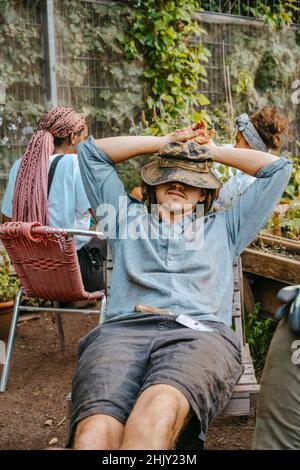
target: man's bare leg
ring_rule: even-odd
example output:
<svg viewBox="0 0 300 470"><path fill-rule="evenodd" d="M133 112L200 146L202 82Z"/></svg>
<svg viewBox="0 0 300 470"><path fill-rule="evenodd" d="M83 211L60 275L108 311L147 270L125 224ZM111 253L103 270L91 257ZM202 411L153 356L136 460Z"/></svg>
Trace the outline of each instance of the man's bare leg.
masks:
<svg viewBox="0 0 300 470"><path fill-rule="evenodd" d="M76 430L73 449L76 450L114 450L119 449L123 438L124 429L124 425L115 418L108 415L100 414L96 414L84 419L78 423Z"/></svg>
<svg viewBox="0 0 300 470"><path fill-rule="evenodd" d="M190 408L188 401L182 393L174 387L169 385L155 385L146 389L141 395L137 401L129 417L125 426L123 442L120 449L133 449L154 450L171 449L184 425L189 414Z"/></svg>

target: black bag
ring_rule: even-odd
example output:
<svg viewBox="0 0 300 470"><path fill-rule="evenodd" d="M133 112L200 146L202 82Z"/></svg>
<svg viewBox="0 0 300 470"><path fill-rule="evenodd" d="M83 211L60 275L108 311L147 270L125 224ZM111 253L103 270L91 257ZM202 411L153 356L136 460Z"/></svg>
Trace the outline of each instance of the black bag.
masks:
<svg viewBox="0 0 300 470"><path fill-rule="evenodd" d="M104 289L104 275L103 271L104 267L104 262L106 254L106 240L101 240L96 237L94 237L89 243L85 245L79 250L77 252L80 268L83 283L86 291L92 292Z"/></svg>

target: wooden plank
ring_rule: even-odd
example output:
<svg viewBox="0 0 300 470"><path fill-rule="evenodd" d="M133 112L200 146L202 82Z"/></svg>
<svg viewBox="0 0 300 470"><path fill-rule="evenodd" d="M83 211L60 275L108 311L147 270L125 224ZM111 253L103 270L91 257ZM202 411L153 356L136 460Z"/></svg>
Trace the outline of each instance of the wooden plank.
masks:
<svg viewBox="0 0 300 470"><path fill-rule="evenodd" d="M232 415L234 416L249 415L251 410L250 407L250 398L248 397L246 398L232 398L228 404L225 408L222 413L224 415Z"/></svg>
<svg viewBox="0 0 300 470"><path fill-rule="evenodd" d="M241 317L236 317L235 319L234 317L235 329L236 335L237 335L241 343L243 344L244 339L243 338L243 329L242 324Z"/></svg>
<svg viewBox="0 0 300 470"><path fill-rule="evenodd" d="M245 310L247 313L252 312L253 308L255 304L255 300L250 284L249 280L246 275L244 275L243 280L244 301L244 306Z"/></svg>
<svg viewBox="0 0 300 470"><path fill-rule="evenodd" d="M232 399L241 398L248 398L250 397L250 393L247 391L236 391L234 390L232 395Z"/></svg>
<svg viewBox="0 0 300 470"><path fill-rule="evenodd" d="M291 284L295 284L299 283L300 275L300 262L291 258L285 257L275 254L264 253L264 252L250 248L246 248L242 254L243 267L243 271Z"/></svg>
<svg viewBox="0 0 300 470"><path fill-rule="evenodd" d="M255 373L254 369L253 364L244 364L244 374Z"/></svg>
<svg viewBox="0 0 300 470"><path fill-rule="evenodd" d="M239 380L239 381L237 385L244 385L248 384L250 385L255 384L255 385L257 384L257 380L255 376L256 375L251 374L245 375L247 374L243 374Z"/></svg>
<svg viewBox="0 0 300 470"><path fill-rule="evenodd" d="M272 233L262 230L256 239L258 242L261 241L267 245L272 246L283 246L289 251L296 252L294 253L300 254L300 241L292 240L287 238L274 235Z"/></svg>
<svg viewBox="0 0 300 470"><path fill-rule="evenodd" d="M260 385L250 384L252 385L246 384L247 385L241 384L243 385L236 385L234 389L234 392L247 392L251 394L254 393L258 393L260 389Z"/></svg>
<svg viewBox="0 0 300 470"><path fill-rule="evenodd" d="M245 361L250 360L250 363L253 363L250 352L249 345L247 342L243 347L242 350L243 363L248 363Z"/></svg>
<svg viewBox="0 0 300 470"><path fill-rule="evenodd" d="M241 309L240 304L235 304L237 303L233 304L232 313L232 317L234 318L241 317Z"/></svg>

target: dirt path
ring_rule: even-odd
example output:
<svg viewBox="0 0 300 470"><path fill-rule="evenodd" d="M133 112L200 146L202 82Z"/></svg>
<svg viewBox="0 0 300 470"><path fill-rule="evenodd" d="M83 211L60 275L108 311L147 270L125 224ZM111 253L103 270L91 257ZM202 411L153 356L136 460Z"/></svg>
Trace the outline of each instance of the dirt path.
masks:
<svg viewBox="0 0 300 470"><path fill-rule="evenodd" d="M72 374L76 359L76 348L78 339L89 331L96 323L96 317L86 317L65 314L64 320L66 341L66 350L63 354L59 349L56 327L51 317L44 315L39 318L18 324L18 332L16 340L7 390L5 394L0 394L0 449L44 449L52 439L57 439L55 446L63 446L66 438L67 428L65 419L66 413L65 398L70 389ZM211 426L206 445L208 449L250 449L254 425L254 419L236 418L223 418L218 420Z"/></svg>

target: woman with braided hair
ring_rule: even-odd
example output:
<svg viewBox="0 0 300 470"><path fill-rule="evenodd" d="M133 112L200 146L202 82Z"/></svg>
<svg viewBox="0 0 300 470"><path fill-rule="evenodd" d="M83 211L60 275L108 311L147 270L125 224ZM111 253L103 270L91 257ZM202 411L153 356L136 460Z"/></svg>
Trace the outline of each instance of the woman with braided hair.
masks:
<svg viewBox="0 0 300 470"><path fill-rule="evenodd" d="M90 224L90 204L87 198L83 185L78 164L77 145L87 138L88 132L85 119L71 107L55 107L44 113L38 124L38 128L31 138L21 159L15 162L10 172L8 184L3 200L2 211L4 221L37 221L45 225L89 230ZM94 291L100 289L103 279L101 257L105 245L103 241L97 239L97 244L103 244L92 248L87 243L91 240L87 237L76 236L75 241L84 284L87 291ZM96 263L92 264L88 256L92 255ZM92 266L92 273L88 271L87 266Z"/></svg>

